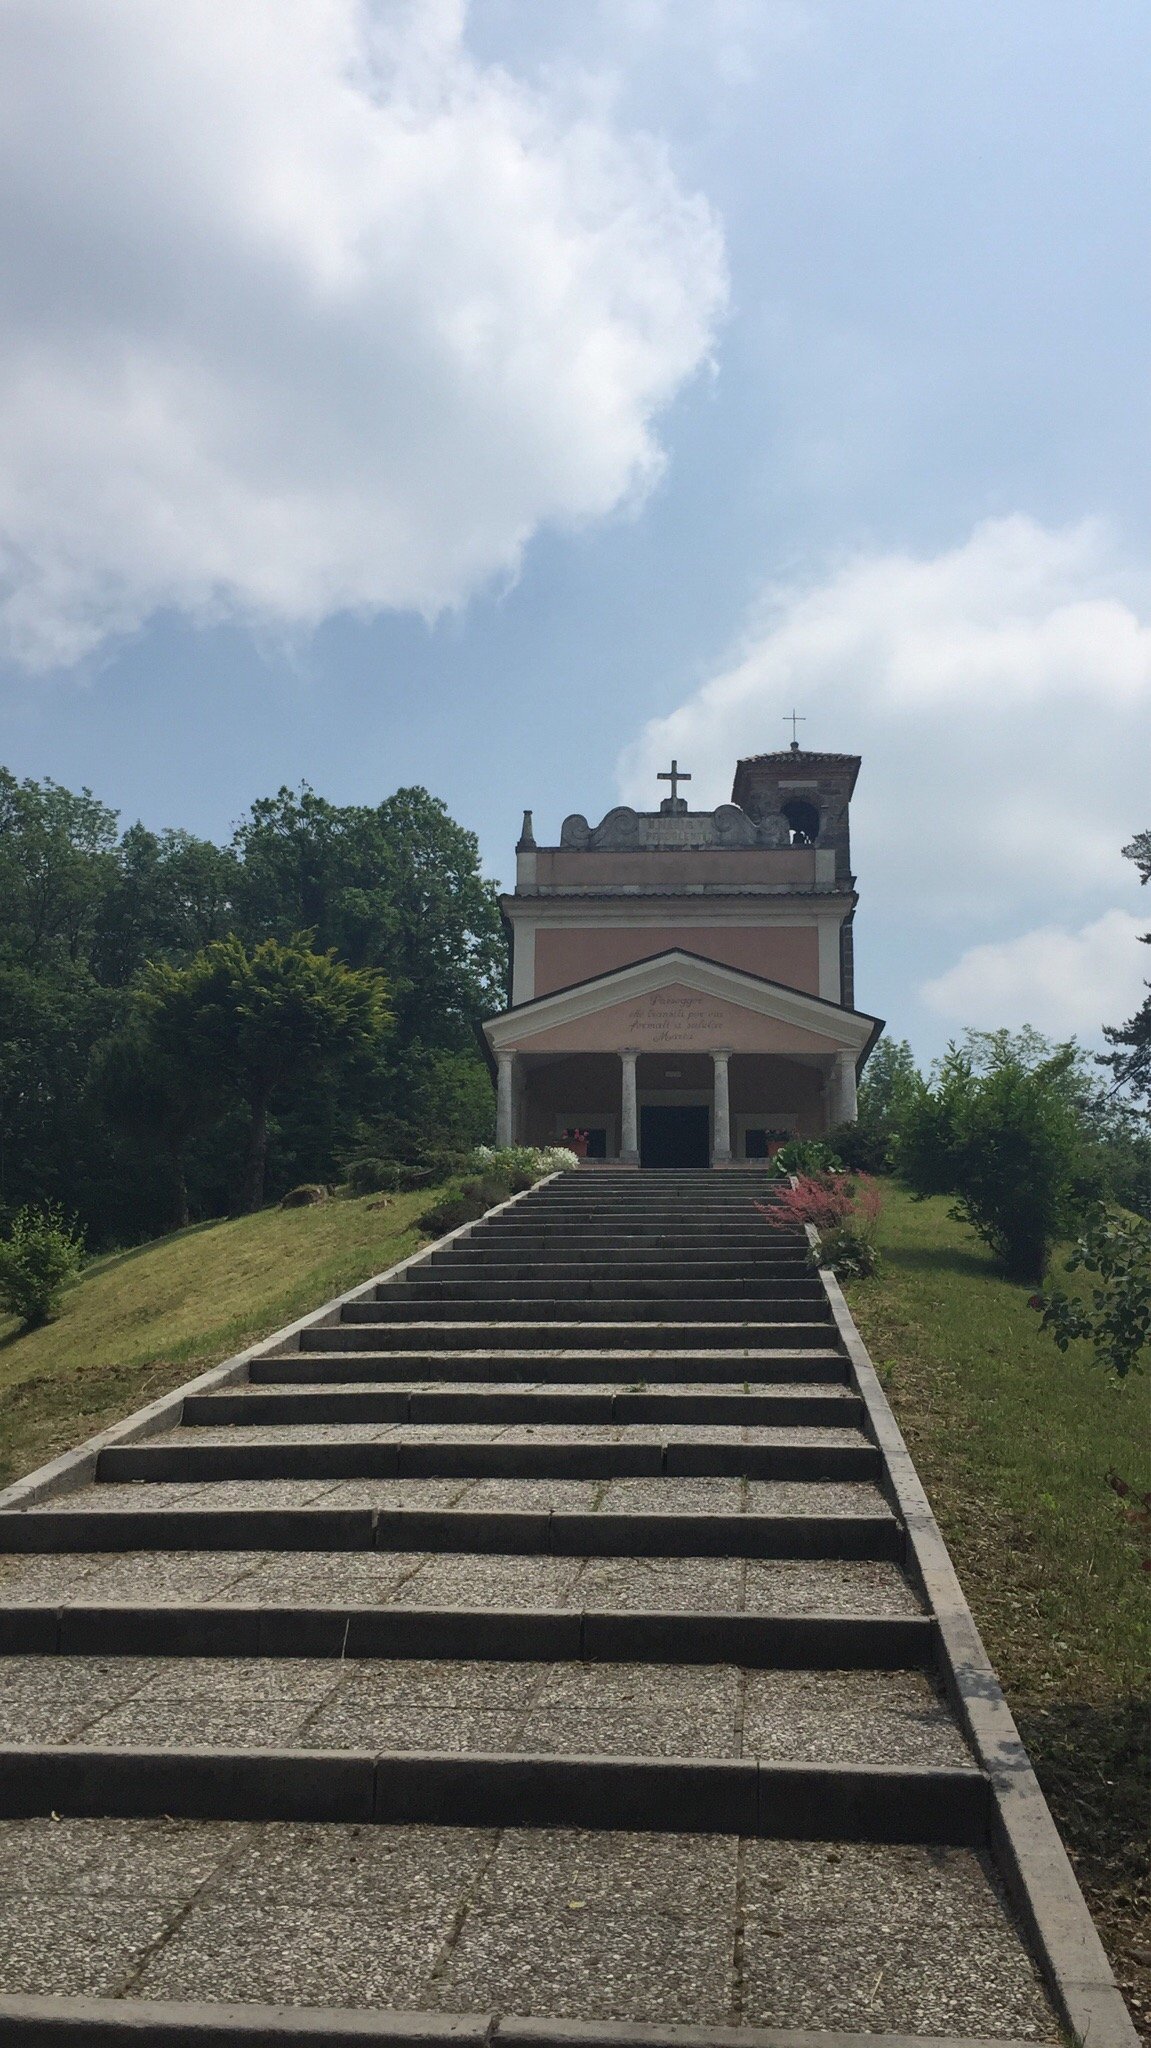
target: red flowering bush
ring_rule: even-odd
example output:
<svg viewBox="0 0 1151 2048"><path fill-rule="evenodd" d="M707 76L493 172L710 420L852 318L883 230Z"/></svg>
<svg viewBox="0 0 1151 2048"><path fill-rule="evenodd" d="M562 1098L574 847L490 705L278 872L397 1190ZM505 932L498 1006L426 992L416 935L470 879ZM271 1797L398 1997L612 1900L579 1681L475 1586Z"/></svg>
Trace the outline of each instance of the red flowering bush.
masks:
<svg viewBox="0 0 1151 2048"><path fill-rule="evenodd" d="M876 1271L880 1258L872 1235L882 1208L882 1192L873 1177L865 1174L826 1173L797 1176L781 1189L770 1204L755 1204L771 1229L794 1230L810 1224L819 1233L820 1245L811 1255L813 1264L825 1266L851 1277L864 1277Z"/></svg>

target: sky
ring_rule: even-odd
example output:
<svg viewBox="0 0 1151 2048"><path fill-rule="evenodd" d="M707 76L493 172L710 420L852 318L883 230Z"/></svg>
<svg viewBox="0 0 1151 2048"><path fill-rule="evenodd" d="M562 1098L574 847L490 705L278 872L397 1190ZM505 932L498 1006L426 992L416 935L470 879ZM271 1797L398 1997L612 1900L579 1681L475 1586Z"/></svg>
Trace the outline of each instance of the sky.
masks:
<svg viewBox="0 0 1151 2048"><path fill-rule="evenodd" d="M1151 123L1151 11L1138 0L512 0L52 0L0 1L0 757L15 773L91 787L122 816L224 839L255 798L304 780L335 802L377 802L402 783L423 783L478 835L487 871L508 884L523 807L552 844L566 812L655 806L670 755L691 771L692 804L726 801L737 757L786 745L794 706L803 744L864 757L853 813L858 1001L927 1060L964 1028L1023 1024L1093 1044L1141 1001L1151 907L1121 846L1151 823Z"/></svg>

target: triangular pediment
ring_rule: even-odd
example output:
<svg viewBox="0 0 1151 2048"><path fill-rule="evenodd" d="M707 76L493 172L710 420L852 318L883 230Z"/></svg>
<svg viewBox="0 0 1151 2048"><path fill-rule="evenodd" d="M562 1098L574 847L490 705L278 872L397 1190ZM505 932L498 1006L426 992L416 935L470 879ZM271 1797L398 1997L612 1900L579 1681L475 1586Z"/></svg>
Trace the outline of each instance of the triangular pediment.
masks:
<svg viewBox="0 0 1151 2048"><path fill-rule="evenodd" d="M879 1019L680 949L673 949L522 1004L485 1023L484 1032L493 1051L510 1050L545 1053L633 1049L659 1052L726 1049L734 1051L814 1054L848 1050L861 1059L882 1027Z"/></svg>

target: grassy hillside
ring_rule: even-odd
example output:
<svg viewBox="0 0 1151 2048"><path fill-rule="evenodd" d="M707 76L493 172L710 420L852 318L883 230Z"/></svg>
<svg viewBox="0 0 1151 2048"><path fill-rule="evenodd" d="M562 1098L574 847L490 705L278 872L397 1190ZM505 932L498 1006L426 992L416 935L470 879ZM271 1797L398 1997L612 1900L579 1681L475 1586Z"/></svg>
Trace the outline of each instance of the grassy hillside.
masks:
<svg viewBox="0 0 1151 2048"><path fill-rule="evenodd" d="M1149 1687L1151 1668L1151 1577L1141 1564L1148 1545L1138 1541L1104 1475L1114 1469L1139 1493L1151 1487L1151 1391L1144 1375L1121 1384L1098 1369L1084 1344L1061 1354L1026 1303L1031 1289L1004 1280L971 1231L949 1219L945 1199L917 1203L897 1189L889 1192L878 1234L885 1261L880 1277L848 1287L851 1305L923 1479L977 1620L1138 2021L1151 2023L1151 1882L1147 1866Z"/></svg>
<svg viewBox="0 0 1151 2048"><path fill-rule="evenodd" d="M244 1346L408 1255L422 1241L414 1221L435 1196L427 1189L407 1195L332 1201L313 1208L278 1210L200 1226L92 1263L67 1293L58 1320L25 1336L0 1318L0 1483L5 1483Z"/></svg>

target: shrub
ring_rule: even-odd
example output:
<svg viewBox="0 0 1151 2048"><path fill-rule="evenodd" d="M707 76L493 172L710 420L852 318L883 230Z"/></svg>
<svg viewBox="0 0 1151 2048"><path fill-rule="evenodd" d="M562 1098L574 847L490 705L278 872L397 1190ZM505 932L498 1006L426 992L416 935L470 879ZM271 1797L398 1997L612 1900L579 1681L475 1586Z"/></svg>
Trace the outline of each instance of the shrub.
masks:
<svg viewBox="0 0 1151 2048"><path fill-rule="evenodd" d="M1072 1089L1076 1050L1067 1046L1033 1066L1006 1044L985 1072L976 1072L969 1054L951 1048L930 1082L920 1082L904 1117L897 1154L898 1167L916 1194L950 1193L959 1196L951 1214L970 1225L991 1248L1012 1277L1041 1281L1054 1242L1073 1220L1083 1137Z"/></svg>
<svg viewBox="0 0 1151 2048"><path fill-rule="evenodd" d="M299 1185L285 1193L278 1205L280 1209L292 1209L318 1205L328 1201L328 1190L326 1186L316 1183L309 1183Z"/></svg>
<svg viewBox="0 0 1151 2048"><path fill-rule="evenodd" d="M83 1234L50 1204L40 1209L29 1203L16 1212L10 1224L8 1238L0 1243L0 1303L9 1313L20 1317L23 1330L33 1329L53 1317L57 1311L65 1282L82 1267L84 1252Z"/></svg>
<svg viewBox="0 0 1151 2048"><path fill-rule="evenodd" d="M491 1175L461 1183L418 1218L419 1227L429 1236L441 1236L483 1216L489 1209L508 1199L510 1193L519 1191L512 1187L508 1176Z"/></svg>
<svg viewBox="0 0 1151 2048"><path fill-rule="evenodd" d="M828 1267L849 1277L864 1277L876 1271L880 1260L872 1235L882 1207L882 1195L871 1176L827 1173L797 1176L794 1185L781 1191L770 1204L755 1204L772 1228L783 1229L811 1226L819 1233L819 1244L808 1253L813 1265Z"/></svg>
<svg viewBox="0 0 1151 2048"><path fill-rule="evenodd" d="M868 1278L877 1271L881 1261L878 1249L870 1235L855 1222L848 1220L823 1234L813 1262L847 1278Z"/></svg>
<svg viewBox="0 0 1151 2048"><path fill-rule="evenodd" d="M452 1168L443 1169L435 1164L415 1165L372 1157L363 1157L353 1161L347 1168L346 1183L351 1193L356 1196L383 1193L410 1192L445 1178Z"/></svg>
<svg viewBox="0 0 1151 2048"><path fill-rule="evenodd" d="M1064 1265L1067 1272L1081 1270L1099 1276L1088 1300L1072 1298L1057 1287L1031 1297L1031 1306L1041 1313L1043 1327L1050 1330L1058 1347L1065 1352L1072 1341L1082 1339L1091 1342L1097 1363L1124 1378L1133 1370L1143 1370L1151 1350L1151 1225L1144 1218L1122 1215L1101 1205L1082 1231Z"/></svg>
<svg viewBox="0 0 1151 2048"><path fill-rule="evenodd" d="M576 1168L579 1162L576 1154L564 1146L547 1147L513 1146L496 1148L485 1146L477 1147L471 1155L469 1165L484 1172L528 1173L530 1183L552 1173Z"/></svg>
<svg viewBox="0 0 1151 2048"><path fill-rule="evenodd" d="M780 1148L771 1161L769 1170L776 1178L794 1175L813 1176L825 1175L837 1169L841 1163L836 1151L827 1143L817 1140L793 1138Z"/></svg>

